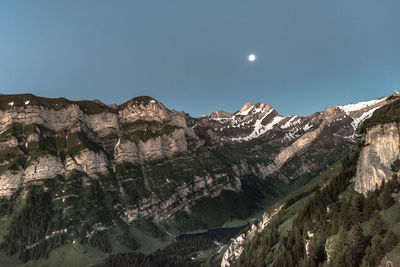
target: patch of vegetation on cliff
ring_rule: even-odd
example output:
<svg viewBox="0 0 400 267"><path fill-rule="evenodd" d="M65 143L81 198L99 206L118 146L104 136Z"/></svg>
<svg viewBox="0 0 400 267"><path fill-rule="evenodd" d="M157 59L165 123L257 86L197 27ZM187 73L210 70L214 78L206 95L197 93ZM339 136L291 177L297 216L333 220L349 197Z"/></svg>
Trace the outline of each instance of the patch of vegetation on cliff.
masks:
<svg viewBox="0 0 400 267"><path fill-rule="evenodd" d="M177 188L185 183L190 187L192 186L195 176L199 176L197 178L198 186L215 187L219 185L232 185L235 181L233 171L227 166L222 164L207 147L199 146L194 153L180 153L175 155L171 158L164 158L157 160L145 162L143 164L143 172L141 176L146 176L147 184L153 193L154 191L160 199L165 200L172 196L176 192ZM204 185L207 182L213 181L212 183Z"/></svg>
<svg viewBox="0 0 400 267"><path fill-rule="evenodd" d="M260 139L253 139L247 142L228 143L220 147L213 149L212 152L221 162L228 165L236 163L245 158L247 162L251 164L262 163L266 164L272 162L271 155L279 152L280 147L272 142Z"/></svg>
<svg viewBox="0 0 400 267"><path fill-rule="evenodd" d="M149 140L160 136L167 135L167 136L171 134L176 130L180 128L168 122L163 122L142 120L138 120L134 122L126 122L121 124L122 134L122 138L136 143L140 141L145 142Z"/></svg>
<svg viewBox="0 0 400 267"><path fill-rule="evenodd" d="M24 155L23 151L18 147L10 147L12 148L7 148L1 151L0 152L0 174L1 174L7 170L17 170L22 167L24 167L26 162L26 158Z"/></svg>
<svg viewBox="0 0 400 267"><path fill-rule="evenodd" d="M128 204L133 205L137 204L137 201L142 198L149 197L150 193L145 187L143 175L142 171L140 166L128 162L124 162L115 166L115 172L116 176L121 182L122 188L125 193L125 200Z"/></svg>
<svg viewBox="0 0 400 267"><path fill-rule="evenodd" d="M66 150L67 148L67 153L71 155L71 156L75 156L77 155L83 150L87 148L92 151L97 152L103 151L103 148L98 144L92 141L85 133L81 132L77 132L75 133L71 133L67 136L68 140L67 141L67 145Z"/></svg>

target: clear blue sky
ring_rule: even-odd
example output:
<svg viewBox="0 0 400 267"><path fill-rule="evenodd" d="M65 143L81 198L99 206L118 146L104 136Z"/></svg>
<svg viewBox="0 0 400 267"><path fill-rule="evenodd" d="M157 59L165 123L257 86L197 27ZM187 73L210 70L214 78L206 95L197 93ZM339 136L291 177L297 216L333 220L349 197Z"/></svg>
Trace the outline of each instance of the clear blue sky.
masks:
<svg viewBox="0 0 400 267"><path fill-rule="evenodd" d="M361 101L387 95L396 87L400 87L400 0L338 0L332 1L310 0L281 0L245 1L226 0L176 1L172 0L112 1L90 0L66 1L50 0L46 1L0 1L0 93L30 93L48 97L65 97L71 99L99 99L106 103L121 103L137 95L149 95L164 103L167 107L185 111L196 117L220 109L232 112L238 109L245 101L269 103L282 114L307 115L332 105ZM247 56L253 52L257 57L256 62L247 62Z"/></svg>

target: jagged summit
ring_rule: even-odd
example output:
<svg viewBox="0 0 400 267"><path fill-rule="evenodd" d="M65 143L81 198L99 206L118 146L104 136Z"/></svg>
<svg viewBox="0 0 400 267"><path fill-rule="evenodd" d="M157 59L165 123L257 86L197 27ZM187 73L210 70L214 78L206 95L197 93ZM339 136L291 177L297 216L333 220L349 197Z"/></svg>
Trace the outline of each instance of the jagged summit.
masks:
<svg viewBox="0 0 400 267"><path fill-rule="evenodd" d="M246 102L239 111L239 113L242 113L249 109L252 105L250 102Z"/></svg>
<svg viewBox="0 0 400 267"><path fill-rule="evenodd" d="M249 102L246 102L238 112L234 113L236 115L245 116L258 113L264 113L270 111L271 107L270 105L263 103L258 103L254 105Z"/></svg>

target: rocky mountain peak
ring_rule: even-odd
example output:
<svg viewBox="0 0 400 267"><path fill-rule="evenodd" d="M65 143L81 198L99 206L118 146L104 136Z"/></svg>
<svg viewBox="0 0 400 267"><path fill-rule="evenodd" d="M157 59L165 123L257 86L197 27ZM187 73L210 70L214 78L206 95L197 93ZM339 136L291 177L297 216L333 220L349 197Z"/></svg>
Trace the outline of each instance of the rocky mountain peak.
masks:
<svg viewBox="0 0 400 267"><path fill-rule="evenodd" d="M254 105L249 102L246 102L239 111L235 113L235 115L244 116L246 116L256 114L270 112L271 108L271 106L267 104L263 103L258 103Z"/></svg>
<svg viewBox="0 0 400 267"><path fill-rule="evenodd" d="M239 113L242 113L249 109L252 105L252 103L248 102L246 102L239 111Z"/></svg>

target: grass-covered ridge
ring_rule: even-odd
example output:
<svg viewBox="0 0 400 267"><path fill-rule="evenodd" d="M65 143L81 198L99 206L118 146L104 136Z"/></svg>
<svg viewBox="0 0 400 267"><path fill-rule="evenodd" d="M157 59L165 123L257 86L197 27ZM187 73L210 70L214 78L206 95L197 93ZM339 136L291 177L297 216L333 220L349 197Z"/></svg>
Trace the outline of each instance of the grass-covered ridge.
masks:
<svg viewBox="0 0 400 267"><path fill-rule="evenodd" d="M72 105L78 105L81 110L88 114L96 114L100 113L105 112L117 113L117 110L97 100L88 100L74 101L63 98L48 98L37 96L30 94L22 94L10 95L0 94L0 110L6 110L15 107L25 107L29 105L38 106L48 109L59 110L67 108Z"/></svg>

